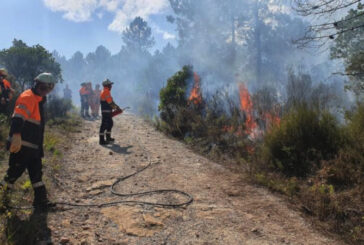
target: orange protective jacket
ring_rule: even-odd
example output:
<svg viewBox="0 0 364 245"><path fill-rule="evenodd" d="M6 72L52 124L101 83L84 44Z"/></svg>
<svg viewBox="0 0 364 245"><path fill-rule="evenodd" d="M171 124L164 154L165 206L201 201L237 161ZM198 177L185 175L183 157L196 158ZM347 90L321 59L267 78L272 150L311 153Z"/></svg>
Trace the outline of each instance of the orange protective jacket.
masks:
<svg viewBox="0 0 364 245"><path fill-rule="evenodd" d="M3 82L6 89L11 89L11 85L9 81L5 79L3 79Z"/></svg>
<svg viewBox="0 0 364 245"><path fill-rule="evenodd" d="M81 87L81 89L79 91L80 95L88 95L90 93L88 89L85 87Z"/></svg>
<svg viewBox="0 0 364 245"><path fill-rule="evenodd" d="M111 95L110 89L106 87L105 86L100 95L100 99L101 109L102 114L107 115L112 113L112 108L111 104L113 103L113 99Z"/></svg>
<svg viewBox="0 0 364 245"><path fill-rule="evenodd" d="M81 87L81 89L79 91L81 99L81 103L87 103L88 105L88 98L90 94L90 91L85 87Z"/></svg>
<svg viewBox="0 0 364 245"><path fill-rule="evenodd" d="M95 114L98 113L98 112L100 105L100 101L99 103L101 92L100 90L96 90L96 88L93 92L91 98L92 96L92 107L91 109Z"/></svg>
<svg viewBox="0 0 364 245"><path fill-rule="evenodd" d="M43 105L46 99L36 94L32 89L28 89L21 94L18 98L16 102L14 112L12 116L12 121L9 136L9 142L11 142L12 135L20 133L22 138L22 146L35 150L39 150L43 151L42 147L43 143L44 126Z"/></svg>

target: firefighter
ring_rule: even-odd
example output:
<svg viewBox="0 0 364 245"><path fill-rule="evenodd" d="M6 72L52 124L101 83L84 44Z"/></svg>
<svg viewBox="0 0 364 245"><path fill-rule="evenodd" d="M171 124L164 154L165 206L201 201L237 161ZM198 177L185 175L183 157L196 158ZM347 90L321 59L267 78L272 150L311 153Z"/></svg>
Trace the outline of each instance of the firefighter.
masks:
<svg viewBox="0 0 364 245"><path fill-rule="evenodd" d="M94 94L94 101L93 99L95 106L94 111L93 113L95 118L99 118L99 114L100 104L99 99L100 101L100 95L101 93L100 86L98 83L95 87Z"/></svg>
<svg viewBox="0 0 364 245"><path fill-rule="evenodd" d="M94 118L96 118L95 111L96 105L95 96L95 92L92 88L92 84L90 81L87 85L87 88L89 92L88 103L91 110L91 116ZM99 103L97 100L97 104Z"/></svg>
<svg viewBox="0 0 364 245"><path fill-rule="evenodd" d="M5 114L9 113L8 112L8 107L9 103L12 98L14 91L11 87L11 86L10 82L6 79L8 75L6 69L2 68L0 70L0 113Z"/></svg>
<svg viewBox="0 0 364 245"><path fill-rule="evenodd" d="M36 77L32 88L25 91L20 95L16 101L14 112L12 116L7 148L10 152L9 161L9 167L5 176L0 185L4 191L5 197L7 192L11 190L15 182L23 173L27 169L32 185L34 192L34 197L33 206L37 209L43 210L51 205L47 197L46 187L42 181L42 161L43 153L44 117L44 111L43 106L46 101L46 95L52 91L55 85L55 81L51 73L41 73Z"/></svg>
<svg viewBox="0 0 364 245"><path fill-rule="evenodd" d="M63 94L64 94L63 98L66 100L72 101L72 93L71 89L70 89L68 84L66 84L66 86L63 90Z"/></svg>
<svg viewBox="0 0 364 245"><path fill-rule="evenodd" d="M81 117L85 118L89 118L90 117L89 112L89 103L88 105L89 90L87 88L87 83L81 83L81 89L79 90L81 101Z"/></svg>
<svg viewBox="0 0 364 245"><path fill-rule="evenodd" d="M107 79L101 84L103 85L103 89L100 95L100 100L102 116L102 122L100 127L99 136L100 136L99 143L100 145L104 145L114 141L114 140L111 136L111 132L113 125L112 114L112 110L118 110L122 111L119 106L115 104L111 96L110 92L112 88L113 82L112 82L108 79ZM106 141L105 138L105 134L106 136Z"/></svg>

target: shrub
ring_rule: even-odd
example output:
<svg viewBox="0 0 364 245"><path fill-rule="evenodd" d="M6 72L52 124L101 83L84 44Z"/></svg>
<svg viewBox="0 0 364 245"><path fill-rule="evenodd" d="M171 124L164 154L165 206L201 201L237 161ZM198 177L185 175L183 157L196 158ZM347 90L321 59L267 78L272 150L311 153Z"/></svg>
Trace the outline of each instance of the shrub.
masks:
<svg viewBox="0 0 364 245"><path fill-rule="evenodd" d="M349 113L347 116L348 121L347 132L350 138L351 143L350 141L352 147L357 150L363 152L364 150L364 103L360 103L362 104L358 104L356 109L353 113Z"/></svg>
<svg viewBox="0 0 364 245"><path fill-rule="evenodd" d="M162 120L166 125L165 129L167 133L171 134L176 137L181 137L183 138L188 131L188 125L187 121L190 120L184 116L186 107L187 109L188 103L186 97L187 84L187 80L192 77L192 67L188 66L184 66L182 70L176 73L175 75L168 79L166 87L162 88L160 92L160 102L159 106L160 116Z"/></svg>
<svg viewBox="0 0 364 245"><path fill-rule="evenodd" d="M206 99L203 97L199 103L194 103L188 100L186 94L188 86L191 82L193 73L192 67L186 66L167 81L167 86L160 91L160 103L159 108L161 121L156 121L157 128L196 146L200 152L211 154L216 154L224 153L239 158L248 154L247 141L247 136L244 123L246 119L244 113L227 93L218 91Z"/></svg>
<svg viewBox="0 0 364 245"><path fill-rule="evenodd" d="M48 100L46 104L45 103L46 117L48 120L51 119L62 118L66 116L67 112L71 110L72 108L72 102L69 100L64 99L59 97L55 95L52 95L48 97Z"/></svg>
<svg viewBox="0 0 364 245"><path fill-rule="evenodd" d="M348 187L357 184L363 183L364 177L364 154L363 156L364 148L364 104L359 104L354 112L347 114L348 123L344 130L346 134L346 144L341 148L339 156L325 164L324 175L330 183L342 188Z"/></svg>
<svg viewBox="0 0 364 245"><path fill-rule="evenodd" d="M266 136L264 140L265 148L265 155L274 167L278 168L286 174L290 176L305 176L311 172L313 168L319 167L320 160L333 158L338 152L342 144L343 137L336 119L330 114L326 112L320 113L316 110L312 109L305 105L301 105L294 108L282 118L281 124L272 129Z"/></svg>

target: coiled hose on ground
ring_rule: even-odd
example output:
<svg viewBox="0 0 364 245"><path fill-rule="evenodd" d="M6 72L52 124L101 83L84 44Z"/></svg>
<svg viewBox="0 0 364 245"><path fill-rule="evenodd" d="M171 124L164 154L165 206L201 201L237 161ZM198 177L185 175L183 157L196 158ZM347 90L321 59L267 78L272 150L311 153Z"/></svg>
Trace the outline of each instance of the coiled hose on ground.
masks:
<svg viewBox="0 0 364 245"><path fill-rule="evenodd" d="M143 150L143 152L147 155L148 163L146 166L129 175L123 176L119 178L111 185L110 190L111 194L124 198L128 198L138 196L138 197L143 196L158 194L174 193L185 197L187 200L179 203L167 203L151 202L131 200L119 200L112 202L95 203L83 204L68 202L64 202L60 201L52 202L52 206L58 206L56 205L75 207L95 207L100 208L108 206L112 206L124 204L135 205L145 205L161 207L166 208L174 208L185 207L189 205L193 202L193 197L189 194L183 191L175 189L166 189L154 190L143 192L128 194L116 192L115 188L117 185L130 178L137 175L142 172L153 166L149 153L139 142L138 144ZM30 209L35 208L32 206L23 206L25 207L9 206L8 204L7 208L12 209ZM59 209L52 207L53 212Z"/></svg>

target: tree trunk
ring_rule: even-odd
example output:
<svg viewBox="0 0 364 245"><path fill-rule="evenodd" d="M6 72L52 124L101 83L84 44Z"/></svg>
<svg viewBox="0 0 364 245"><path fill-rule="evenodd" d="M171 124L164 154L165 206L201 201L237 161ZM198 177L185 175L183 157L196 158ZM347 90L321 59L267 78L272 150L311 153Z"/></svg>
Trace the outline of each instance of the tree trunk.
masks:
<svg viewBox="0 0 364 245"><path fill-rule="evenodd" d="M233 71L235 71L236 65L236 36L235 31L236 33L235 26L235 19L233 15L232 18L232 36L231 57L232 61Z"/></svg>
<svg viewBox="0 0 364 245"><path fill-rule="evenodd" d="M261 73L262 59L261 40L261 31L260 27L259 10L259 2L257 1L256 0L254 12L255 20L255 35L256 55L256 84L254 85L258 86L262 83L261 78Z"/></svg>

